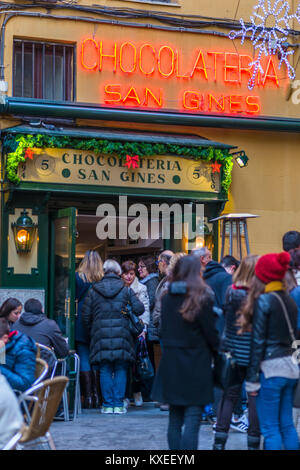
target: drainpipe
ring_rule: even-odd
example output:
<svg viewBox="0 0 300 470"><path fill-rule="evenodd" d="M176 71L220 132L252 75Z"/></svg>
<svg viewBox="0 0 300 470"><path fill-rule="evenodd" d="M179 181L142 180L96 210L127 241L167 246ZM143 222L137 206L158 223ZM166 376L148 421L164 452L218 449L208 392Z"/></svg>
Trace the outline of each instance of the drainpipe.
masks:
<svg viewBox="0 0 300 470"><path fill-rule="evenodd" d="M261 117L240 117L200 114L191 114L162 111L157 112L145 110L129 109L109 108L76 102L60 102L12 97L3 96L3 101L0 105L0 113L11 114L19 116L30 116L98 120L158 124L201 127L235 129L265 131L300 132L300 119Z"/></svg>

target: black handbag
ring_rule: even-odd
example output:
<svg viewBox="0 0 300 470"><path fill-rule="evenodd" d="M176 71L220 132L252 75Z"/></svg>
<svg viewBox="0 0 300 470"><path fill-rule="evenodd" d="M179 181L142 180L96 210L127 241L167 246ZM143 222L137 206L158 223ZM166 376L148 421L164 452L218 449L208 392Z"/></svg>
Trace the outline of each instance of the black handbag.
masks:
<svg viewBox="0 0 300 470"><path fill-rule="evenodd" d="M136 338L142 333L144 329L144 325L143 321L136 316L132 311L131 307L128 303L126 307L122 312L123 314L127 316L129 324L129 329L133 337Z"/></svg>
<svg viewBox="0 0 300 470"><path fill-rule="evenodd" d="M231 352L218 352L214 358L214 366L213 370L214 380L215 386L220 388L223 390L227 390L229 386L238 385L240 381L239 372L236 362L232 356Z"/></svg>
<svg viewBox="0 0 300 470"><path fill-rule="evenodd" d="M135 374L137 380L142 381L154 377L154 371L153 366L149 357L149 356L145 339L142 337L138 338L137 353L135 368L136 368Z"/></svg>

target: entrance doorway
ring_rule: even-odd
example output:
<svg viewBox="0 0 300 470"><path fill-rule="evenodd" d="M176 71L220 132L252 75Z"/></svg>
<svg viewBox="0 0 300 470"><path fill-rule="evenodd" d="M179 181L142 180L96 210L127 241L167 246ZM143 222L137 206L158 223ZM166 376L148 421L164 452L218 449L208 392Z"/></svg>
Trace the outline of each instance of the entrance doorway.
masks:
<svg viewBox="0 0 300 470"><path fill-rule="evenodd" d="M163 249L169 249L175 252L187 252L186 239L175 239L174 234L175 227L173 219L170 229L171 238L164 240L162 236L162 226L159 219L157 232L149 231L148 238L143 237L135 239L129 237L122 239L118 238L119 225L125 222L118 216L116 220L117 230L117 237L101 239L97 236L97 226L103 218L95 215L99 204L108 202L116 207L118 203L116 198L104 199L99 196L92 201L81 196L77 196L76 200L63 201L56 198L51 208L50 260L49 293L49 310L50 317L56 320L64 335L68 337L70 348L75 349L75 323L77 306L75 300L75 271L83 258L86 251L91 250L97 250L103 261L109 258L113 258L121 264L127 260L132 260L137 263L139 258L144 255L149 255L157 256ZM219 203L212 201L204 204L206 222L218 213ZM211 234L206 234L201 243L211 246L211 239L217 240L217 232L213 233L212 223L209 229ZM149 207L151 202L161 203L166 202L171 204L175 201L167 198L153 200L138 198ZM127 217L128 226L132 221L133 217ZM75 202L76 206L61 208L63 204L72 206ZM178 201L179 204L188 203L188 200ZM148 223L149 230L152 224ZM150 217L151 211L148 211Z"/></svg>
<svg viewBox="0 0 300 470"><path fill-rule="evenodd" d="M107 259L115 259L120 264L129 259L135 261L136 263L140 256L152 254L151 255L155 256L164 249L164 241L159 234L154 238L134 240L128 237L127 239L118 239L120 238L100 240L97 235L97 225L103 218L92 215L81 215L83 214L77 216L76 227L77 225L76 242L76 267L77 267L87 250L97 250L103 261ZM127 226L133 219L128 216ZM117 234L120 218L117 218Z"/></svg>

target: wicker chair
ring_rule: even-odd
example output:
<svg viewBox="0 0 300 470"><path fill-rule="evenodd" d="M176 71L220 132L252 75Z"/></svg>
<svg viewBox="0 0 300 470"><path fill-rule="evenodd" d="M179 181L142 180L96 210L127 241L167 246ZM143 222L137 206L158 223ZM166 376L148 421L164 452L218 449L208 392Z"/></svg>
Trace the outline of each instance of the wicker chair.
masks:
<svg viewBox="0 0 300 470"><path fill-rule="evenodd" d="M78 356L75 351L70 351L68 356L62 359L58 359L52 349L46 346L36 342L37 350L37 357L41 357L40 356L42 350L46 351L52 357L52 361L54 365L51 374L51 378L60 375L64 376L68 376L69 380L69 393L70 391L70 387L72 391L71 395L73 398L72 403L73 401L73 420L75 421L78 415L82 412L81 408L80 391L79 375L80 371L80 360ZM67 389L63 393L63 400L64 420L68 422L70 418L69 407L69 403Z"/></svg>
<svg viewBox="0 0 300 470"><path fill-rule="evenodd" d="M48 372L49 367L47 363L42 359L38 357L36 359L35 380L36 379L34 383L33 382L33 386L37 385L44 379Z"/></svg>
<svg viewBox="0 0 300 470"><path fill-rule="evenodd" d="M29 446L32 447L38 445L44 446L46 443L51 450L56 450L55 445L49 430L54 417L57 411L63 393L68 382L68 377L57 377L44 381L37 385L32 387L22 394L19 399L21 401L34 401L33 409L31 416L31 420L28 426L24 426L18 433L17 432L2 450L23 449Z"/></svg>
<svg viewBox="0 0 300 470"><path fill-rule="evenodd" d="M52 357L53 367L51 373L51 379L58 375L57 371L59 370L59 376L67 376L67 367L66 358L62 359L58 359L55 354L53 349L40 343L36 343L37 349L37 357L41 356L40 355L42 350L46 351L48 355ZM68 398L67 389L65 389L62 397L63 401L64 419L65 421L69 421L69 411Z"/></svg>

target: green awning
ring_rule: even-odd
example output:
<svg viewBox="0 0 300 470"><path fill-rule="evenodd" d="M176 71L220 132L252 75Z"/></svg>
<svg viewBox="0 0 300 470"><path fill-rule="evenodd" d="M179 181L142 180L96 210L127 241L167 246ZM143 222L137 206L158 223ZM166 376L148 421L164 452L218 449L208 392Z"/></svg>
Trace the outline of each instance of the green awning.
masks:
<svg viewBox="0 0 300 470"><path fill-rule="evenodd" d="M1 130L1 135L10 134L30 134L34 135L39 134L45 134L55 136L68 136L76 138L98 139L116 141L139 142L169 144L196 147L210 147L224 149L233 149L238 147L214 141L191 134L166 133L117 129L83 127L55 126L51 124L43 124L38 126L34 125L20 125Z"/></svg>

